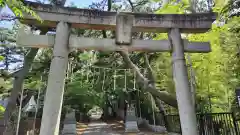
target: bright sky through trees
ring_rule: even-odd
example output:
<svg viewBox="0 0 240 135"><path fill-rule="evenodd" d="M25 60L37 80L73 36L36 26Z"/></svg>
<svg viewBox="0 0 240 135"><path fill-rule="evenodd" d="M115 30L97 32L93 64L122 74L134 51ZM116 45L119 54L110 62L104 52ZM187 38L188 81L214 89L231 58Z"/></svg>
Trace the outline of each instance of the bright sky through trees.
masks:
<svg viewBox="0 0 240 135"><path fill-rule="evenodd" d="M92 2L96 2L100 0L67 0L66 3L66 5L72 5L70 4L75 3L73 4L80 8L88 7ZM13 23L13 22L2 21L1 23L0 21L0 27L11 28ZM13 14L9 8L7 7L6 7L2 9L1 14L3 13L12 14ZM37 1L35 0L28 0L31 1ZM46 0L40 0L43 1L48 1Z"/></svg>

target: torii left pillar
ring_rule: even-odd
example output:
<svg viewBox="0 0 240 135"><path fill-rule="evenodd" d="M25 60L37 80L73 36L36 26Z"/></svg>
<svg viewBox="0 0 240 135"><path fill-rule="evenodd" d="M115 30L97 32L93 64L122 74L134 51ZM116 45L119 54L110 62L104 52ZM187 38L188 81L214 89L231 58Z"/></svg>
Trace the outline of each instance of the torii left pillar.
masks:
<svg viewBox="0 0 240 135"><path fill-rule="evenodd" d="M54 45L53 56L50 68L50 72L49 72L47 89L45 97L43 112L41 125L40 134L41 135L59 135L59 131L60 119L62 107L64 90L66 73L67 67L69 50L68 47L69 41L68 43L70 32L70 27L68 23L63 22L59 22L57 26L56 33L55 43Z"/></svg>

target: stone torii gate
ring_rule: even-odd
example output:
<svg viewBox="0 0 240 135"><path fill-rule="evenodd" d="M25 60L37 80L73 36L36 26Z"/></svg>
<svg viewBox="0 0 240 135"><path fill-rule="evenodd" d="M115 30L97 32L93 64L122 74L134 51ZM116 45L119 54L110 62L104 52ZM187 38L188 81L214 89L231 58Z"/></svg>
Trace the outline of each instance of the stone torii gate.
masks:
<svg viewBox="0 0 240 135"><path fill-rule="evenodd" d="M209 43L189 42L186 40L182 40L181 33L203 33L210 29L212 23L216 18L215 14L210 13L198 14L152 14L130 13L124 13L108 12L93 10L54 6L50 5L31 2L26 2L41 18L45 22L41 23L28 15L25 15L21 22L25 24L34 25L39 28L41 27L56 28L56 36L39 35L23 34L19 34L17 44L24 47L54 47L53 52L53 56L50 68L46 95L44 105L40 135L57 135L59 132L59 127L64 89L64 84L68 60L68 55L71 49L79 49L113 51L151 51L172 52L172 57L174 78L182 131L182 135L197 135L197 124L195 110L193 106L189 84L186 65L184 56L184 52L199 53L206 53L211 51ZM116 30L116 39L99 39L76 37L70 35L70 28L96 29L101 30ZM168 32L169 40L162 40L158 41L148 40L132 40L131 32Z"/></svg>

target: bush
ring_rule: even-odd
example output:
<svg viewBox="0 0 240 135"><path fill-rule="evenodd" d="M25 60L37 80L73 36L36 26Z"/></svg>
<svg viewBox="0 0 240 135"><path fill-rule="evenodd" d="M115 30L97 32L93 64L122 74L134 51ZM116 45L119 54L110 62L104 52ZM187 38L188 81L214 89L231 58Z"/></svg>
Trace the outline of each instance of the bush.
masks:
<svg viewBox="0 0 240 135"><path fill-rule="evenodd" d="M1 105L0 106L0 118L4 118L3 117L5 111L5 108Z"/></svg>

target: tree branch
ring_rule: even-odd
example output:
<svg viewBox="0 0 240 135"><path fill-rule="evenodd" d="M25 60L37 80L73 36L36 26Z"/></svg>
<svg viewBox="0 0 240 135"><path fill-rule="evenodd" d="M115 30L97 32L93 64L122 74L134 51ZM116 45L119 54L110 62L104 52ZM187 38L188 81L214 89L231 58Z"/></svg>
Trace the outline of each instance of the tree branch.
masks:
<svg viewBox="0 0 240 135"><path fill-rule="evenodd" d="M1 15L0 16L0 21L12 21L18 19L17 17L7 14L3 14Z"/></svg>
<svg viewBox="0 0 240 135"><path fill-rule="evenodd" d="M1 18L0 21L12 21L17 19L19 18L16 17L12 18Z"/></svg>
<svg viewBox="0 0 240 135"><path fill-rule="evenodd" d="M149 0L145 0L141 1L134 5L134 3L130 0L128 0L129 3L131 7L132 12L134 12L135 7L141 6L146 4L148 1Z"/></svg>
<svg viewBox="0 0 240 135"><path fill-rule="evenodd" d="M145 5L148 1L149 0L145 0L141 1L134 6L134 7L141 6Z"/></svg>
<svg viewBox="0 0 240 135"><path fill-rule="evenodd" d="M152 69L149 61L148 54L146 53L144 53L144 59L146 66L146 67L148 71L148 77L151 82L151 84L155 86L155 82L156 82L153 74L153 70Z"/></svg>
<svg viewBox="0 0 240 135"><path fill-rule="evenodd" d="M159 108L160 112L163 116L164 121L165 125L165 126L167 129L168 130L169 129L169 125L166 115L167 115L163 105L162 104L161 100L158 100L160 99L155 97L154 99L155 99L156 104Z"/></svg>
<svg viewBox="0 0 240 135"><path fill-rule="evenodd" d="M134 6L131 0L128 0L129 3L131 7L132 13L134 9Z"/></svg>
<svg viewBox="0 0 240 135"><path fill-rule="evenodd" d="M124 61L128 66L130 68L134 70L135 73L136 71L136 77L138 82L143 83L145 87L144 89L149 92L153 95L157 97L166 103L172 106L177 108L177 103L176 98L168 93L169 92L164 91L160 91L160 90L155 88L155 86L148 82L150 81L142 75L139 68L130 60L128 52L124 51L119 51L120 55L122 56Z"/></svg>

